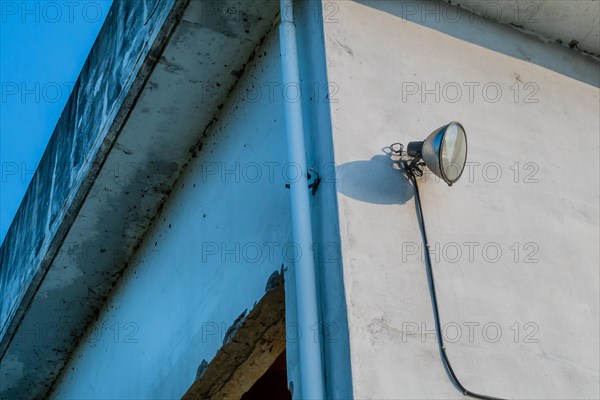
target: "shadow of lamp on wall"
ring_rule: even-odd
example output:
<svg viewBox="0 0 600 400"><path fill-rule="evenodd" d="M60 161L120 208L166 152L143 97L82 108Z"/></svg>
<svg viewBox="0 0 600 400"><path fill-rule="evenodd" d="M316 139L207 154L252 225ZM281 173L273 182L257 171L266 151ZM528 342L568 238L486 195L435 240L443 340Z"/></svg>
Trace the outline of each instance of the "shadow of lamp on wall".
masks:
<svg viewBox="0 0 600 400"><path fill-rule="evenodd" d="M410 177L410 172L417 176L423 176L423 167L427 166L434 174L444 180L450 186L459 179L466 163L467 145L465 131L461 124L453 122L436 130L423 141L409 143L405 153L403 145L396 143L383 149L384 154L374 156L369 160L352 161L341 165L336 168L336 180L339 184L337 188L340 193L357 200L374 204L388 205L395 204L404 204L413 197L415 183ZM394 157L398 158L400 162L395 162ZM390 163L396 168L390 168ZM404 172L399 175L398 171Z"/></svg>
<svg viewBox="0 0 600 400"><path fill-rule="evenodd" d="M362 160L345 163L337 167L335 173L337 185L337 190L341 193L353 199L368 203L384 205L403 204L413 197L412 181L408 180L406 175L400 174L394 168L390 168L390 164L394 162L392 158L393 154L388 148L384 149L385 155L375 155L369 160ZM396 165L395 168L400 167Z"/></svg>
<svg viewBox="0 0 600 400"><path fill-rule="evenodd" d="M396 168L404 173L398 176L406 175L414 188L415 205L417 216L422 236L427 276L434 317L438 345L443 365L451 382L463 395L475 398L491 400L499 400L499 398L480 394L467 390L461 383L453 370L446 352L446 348L441 331L441 325L436 291L424 219L416 176L423 176L423 168L427 168L450 186L459 180L465 167L467 155L467 140L464 127L459 122L451 122L434 131L423 141L409 143L404 152L404 146L398 142L389 146L389 151L397 159ZM389 171L396 172L396 171L388 166Z"/></svg>

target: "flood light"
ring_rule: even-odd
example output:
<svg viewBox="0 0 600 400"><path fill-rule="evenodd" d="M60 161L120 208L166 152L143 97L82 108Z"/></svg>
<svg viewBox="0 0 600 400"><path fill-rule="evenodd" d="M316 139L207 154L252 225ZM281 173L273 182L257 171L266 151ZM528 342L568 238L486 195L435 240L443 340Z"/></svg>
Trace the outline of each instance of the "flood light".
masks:
<svg viewBox="0 0 600 400"><path fill-rule="evenodd" d="M459 179L465 167L467 154L467 143L466 134L463 126L457 122L452 122L439 128L430 134L424 141L418 142L410 142L407 147L407 155L414 158L409 165L413 168L418 166L421 160L434 174L442 179L450 186Z"/></svg>
<svg viewBox="0 0 600 400"><path fill-rule="evenodd" d="M443 365L451 382L463 395L484 400L503 400L501 398L475 393L465 388L460 381L452 368L447 352L442 332L442 327L438 304L434 275L431 263L430 246L428 241L417 179L416 177L423 175L422 167L428 167L434 174L442 179L450 186L460 178L466 164L467 148L467 141L464 128L459 122L450 122L431 133L423 142L409 142L405 153L402 143L395 143L387 147L394 160L400 165L402 170L410 180L414 189L416 213L423 241L424 259L433 311L436 337Z"/></svg>

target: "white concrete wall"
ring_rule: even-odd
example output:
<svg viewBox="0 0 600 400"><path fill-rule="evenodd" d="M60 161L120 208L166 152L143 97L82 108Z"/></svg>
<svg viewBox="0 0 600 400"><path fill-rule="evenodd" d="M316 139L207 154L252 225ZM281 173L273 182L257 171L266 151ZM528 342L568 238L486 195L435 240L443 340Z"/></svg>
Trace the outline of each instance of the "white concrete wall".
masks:
<svg viewBox="0 0 600 400"><path fill-rule="evenodd" d="M223 337L236 318L246 309L250 310L263 295L268 278L283 265L290 267L294 254L284 252L290 242L289 191L285 188L284 169L287 158L281 96L279 53L277 36L272 35L250 64L203 141L202 149L181 177L112 296L67 366L53 394L53 398L66 399L100 398L117 399L180 398L194 381L198 367L203 359L210 361L223 344ZM215 82L207 82L208 95L214 94Z"/></svg>
<svg viewBox="0 0 600 400"><path fill-rule="evenodd" d="M399 399L463 398L446 377L433 334L434 324L424 265L415 247L422 249L411 186L393 167L381 149L392 143L420 140L436 128L455 119L463 123L468 133L470 170L451 188L428 175L419 182L430 243L440 249L433 265L450 360L463 384L471 391L508 398L599 398L599 186L599 88L581 82L597 81L598 64L572 51L567 57L562 49L477 17L453 22L437 14L419 14L410 21L402 18L402 2L389 1L361 3L342 1L335 3L333 18L325 27L328 79L339 88L332 110L335 161L338 166L338 202L350 335L354 398ZM536 65L536 60L555 65L560 62L577 80ZM487 41L500 51L482 47ZM424 87L432 92L421 97ZM469 84L475 90L469 99Z"/></svg>

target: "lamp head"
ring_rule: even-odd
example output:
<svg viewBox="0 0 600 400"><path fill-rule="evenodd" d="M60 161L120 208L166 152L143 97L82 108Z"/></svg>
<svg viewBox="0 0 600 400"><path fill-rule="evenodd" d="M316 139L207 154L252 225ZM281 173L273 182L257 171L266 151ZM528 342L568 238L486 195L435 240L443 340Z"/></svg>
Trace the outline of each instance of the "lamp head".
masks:
<svg viewBox="0 0 600 400"><path fill-rule="evenodd" d="M410 142L407 147L407 154L417 160L422 159L427 167L437 176L445 181L450 186L458 180L462 174L466 163L467 151L467 143L466 134L463 126L457 122L452 122L439 128L433 132L423 142ZM411 165L415 165L414 161Z"/></svg>

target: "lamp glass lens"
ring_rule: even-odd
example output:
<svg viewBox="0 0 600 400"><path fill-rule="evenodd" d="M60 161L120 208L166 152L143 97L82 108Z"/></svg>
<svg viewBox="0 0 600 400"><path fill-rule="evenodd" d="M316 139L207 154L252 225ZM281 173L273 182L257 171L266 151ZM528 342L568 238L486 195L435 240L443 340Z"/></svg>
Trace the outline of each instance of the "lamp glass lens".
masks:
<svg viewBox="0 0 600 400"><path fill-rule="evenodd" d="M465 132L461 125L452 122L447 128L443 138L441 158L441 167L446 178L452 182L456 181L460 176L463 170L466 161L467 145Z"/></svg>

